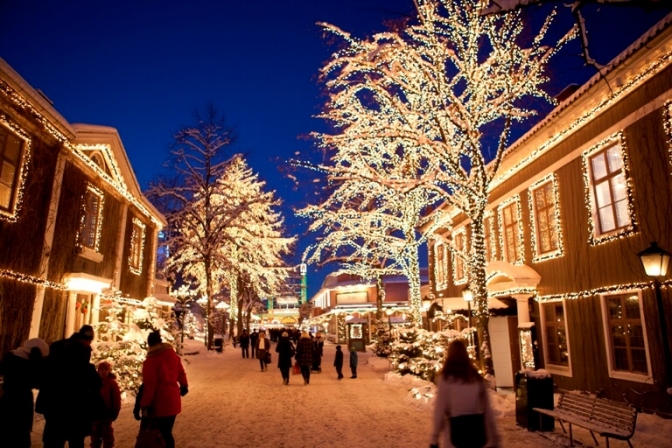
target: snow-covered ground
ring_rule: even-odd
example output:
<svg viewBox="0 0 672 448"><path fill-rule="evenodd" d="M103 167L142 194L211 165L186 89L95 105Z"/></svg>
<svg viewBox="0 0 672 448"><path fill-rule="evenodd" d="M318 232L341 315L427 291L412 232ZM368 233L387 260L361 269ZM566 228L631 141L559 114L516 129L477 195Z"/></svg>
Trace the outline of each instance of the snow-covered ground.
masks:
<svg viewBox="0 0 672 448"><path fill-rule="evenodd" d="M199 355L185 356L185 365L191 390L183 400L183 412L178 416L174 431L178 448L235 448L239 447L306 448L352 447L357 448L415 448L428 446L431 420L433 386L429 383L388 373L386 360L373 357L368 352L359 354L360 365L357 379L350 379L346 356L345 378L339 382L332 366L335 350L333 345L324 346L323 373L312 375L310 385L304 386L300 375L292 375L289 386L283 386L279 370L273 364L267 372L260 372L258 361L253 359L241 359L240 350L227 345L223 354L205 351L201 343L191 340L186 352L200 351ZM516 426L513 394L492 394L504 447L564 447L567 441L557 434L543 435L526 431ZM639 415L633 443L637 448L654 446L661 447L672 446L672 422L648 415ZM139 425L132 416L133 398L124 403L119 419L115 423L116 447L133 448ZM576 427L574 432L577 445L596 446L588 432ZM32 447L40 447L44 420L37 415ZM611 447L628 447L626 442L612 441Z"/></svg>

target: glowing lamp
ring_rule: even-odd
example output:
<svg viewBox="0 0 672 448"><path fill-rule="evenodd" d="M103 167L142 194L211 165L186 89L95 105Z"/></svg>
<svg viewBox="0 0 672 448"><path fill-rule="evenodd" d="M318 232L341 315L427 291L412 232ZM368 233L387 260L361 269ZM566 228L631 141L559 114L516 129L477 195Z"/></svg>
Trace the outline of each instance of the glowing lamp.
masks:
<svg viewBox="0 0 672 448"><path fill-rule="evenodd" d="M385 311L385 313L387 316L391 316L394 312L391 308L387 308Z"/></svg>
<svg viewBox="0 0 672 448"><path fill-rule="evenodd" d="M422 299L422 307L426 312L431 307L432 301L429 297L426 297Z"/></svg>
<svg viewBox="0 0 672 448"><path fill-rule="evenodd" d="M466 302L472 302L473 300L473 293L469 288L469 286L462 290L462 294L463 298Z"/></svg>
<svg viewBox="0 0 672 448"><path fill-rule="evenodd" d="M671 254L663 249L658 247L656 242L652 242L650 247L642 251L637 254L641 261L647 276L654 277L662 277L666 275L670 260Z"/></svg>

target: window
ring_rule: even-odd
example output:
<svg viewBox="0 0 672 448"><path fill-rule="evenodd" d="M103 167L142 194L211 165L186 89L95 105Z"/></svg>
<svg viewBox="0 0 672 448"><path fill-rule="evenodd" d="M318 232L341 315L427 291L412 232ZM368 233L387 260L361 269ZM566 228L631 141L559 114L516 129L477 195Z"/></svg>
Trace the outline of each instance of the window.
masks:
<svg viewBox="0 0 672 448"><path fill-rule="evenodd" d="M453 252L452 255L453 280L455 285L466 283L467 278L464 259ZM461 254L465 255L466 249L466 228L462 227L461 229L453 233L453 242L455 251Z"/></svg>
<svg viewBox="0 0 672 448"><path fill-rule="evenodd" d="M132 220L131 242L129 258L129 268L131 272L138 275L142 273L143 256L145 241L146 225L136 218L134 217Z"/></svg>
<svg viewBox="0 0 672 448"><path fill-rule="evenodd" d="M18 192L21 181L22 164L24 153L24 143L22 139L4 127L0 126L0 209L4 214L13 215L15 211L18 199Z"/></svg>
<svg viewBox="0 0 672 448"><path fill-rule="evenodd" d="M501 229L500 234L500 241L502 256L504 260L512 264L522 264L524 261L524 253L520 211L520 196L516 196L499 206L499 216Z"/></svg>
<svg viewBox="0 0 672 448"><path fill-rule="evenodd" d="M484 239L486 258L486 262L494 261L496 258L496 249L495 242L494 225L494 220L493 216L487 216L484 221Z"/></svg>
<svg viewBox="0 0 672 448"><path fill-rule="evenodd" d="M569 350L566 326L566 322L563 302L550 302L542 304L543 312L543 326L545 346L545 352L546 366L553 367L569 368Z"/></svg>
<svg viewBox="0 0 672 448"><path fill-rule="evenodd" d="M446 264L447 262L446 258L445 247L442 242L437 242L434 247L435 247L435 258L434 256L435 264L434 270L435 268L436 289L439 290L445 289L447 285L447 278L446 274L447 268Z"/></svg>
<svg viewBox="0 0 672 448"><path fill-rule="evenodd" d="M534 256L533 262L537 262L552 258L555 258L562 255L562 245L560 233L560 228L558 202L556 184L554 175L550 175L537 183L530 188L529 199L530 208L534 232L532 233Z"/></svg>
<svg viewBox="0 0 672 448"><path fill-rule="evenodd" d="M622 135L619 134L606 140L584 154L584 167L589 188L591 211L591 244L595 244L608 241L617 236L633 230L633 214L629 188L627 180L627 162Z"/></svg>
<svg viewBox="0 0 672 448"><path fill-rule="evenodd" d="M80 245L85 248L97 252L99 251L100 236L102 223L102 212L104 201L103 192L90 184L84 195L84 205L83 203L84 212L80 226L78 240Z"/></svg>

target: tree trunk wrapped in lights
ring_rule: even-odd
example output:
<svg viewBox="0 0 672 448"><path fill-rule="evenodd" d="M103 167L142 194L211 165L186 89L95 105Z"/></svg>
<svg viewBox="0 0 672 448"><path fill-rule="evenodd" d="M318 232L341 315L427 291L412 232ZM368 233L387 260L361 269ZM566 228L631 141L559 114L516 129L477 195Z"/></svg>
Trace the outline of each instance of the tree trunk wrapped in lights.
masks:
<svg viewBox="0 0 672 448"><path fill-rule="evenodd" d="M522 20L514 13L502 16L483 16L479 12L484 2L477 0L416 0L417 19L365 39L359 39L332 25L322 24L325 30L345 41L321 70L330 97L320 116L333 125L333 132L313 134L323 149L337 154L318 168L329 174L332 185L359 180L359 195L365 198L370 190L386 191L387 196L374 202L377 207L390 207L385 200L394 197L387 191L395 191L397 205L412 192L419 192L428 202L423 206L408 209L420 212L414 220L406 219L399 230L407 229L410 222L419 223L417 241L427 236L435 239L434 231L439 227L449 230L451 223L441 212L461 212L471 224L471 243L467 250L460 250L444 237L450 251L464 260L474 294L477 327L481 338L481 359L489 360L488 307L485 271L484 220L490 183L497 173L513 122L521 122L535 113L528 100L534 96L553 101L540 87L546 82L545 67L554 53L575 34L573 30L551 46L541 45L552 22L552 13L536 34L525 43ZM411 304L414 321L420 314L420 299L411 293ZM330 228L341 229L340 217L334 215ZM484 365L486 373L493 373L490 361ZM409 214L404 206L399 205L402 215ZM400 250L397 245L397 256L409 256Z"/></svg>

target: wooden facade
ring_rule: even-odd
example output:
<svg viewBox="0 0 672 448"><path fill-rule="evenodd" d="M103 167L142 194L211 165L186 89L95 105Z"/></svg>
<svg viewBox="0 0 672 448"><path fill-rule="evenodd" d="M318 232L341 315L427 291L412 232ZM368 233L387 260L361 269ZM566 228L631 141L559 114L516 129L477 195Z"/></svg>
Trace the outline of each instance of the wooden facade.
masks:
<svg viewBox="0 0 672 448"><path fill-rule="evenodd" d="M672 249L672 30L669 16L607 66L605 79L595 78L558 106L548 117L508 149L489 195L492 255L488 268L489 295L516 305L519 326L533 328L540 345L535 367L550 370L559 388L585 390L618 400L624 399L651 410L672 411L672 398L665 393L666 379L663 339L672 340L672 298L670 273L661 280L664 309L658 310L652 279L646 276L637 254L655 241L663 248ZM450 257L438 255L447 261L445 267L436 267L437 249L430 245L431 284L436 297L459 297L464 284L454 278ZM456 215L450 233L465 229L470 242L469 222L461 215ZM663 318L668 322L668 334L662 334L660 323ZM444 288L436 288L443 283L436 273L447 277Z"/></svg>
<svg viewBox="0 0 672 448"><path fill-rule="evenodd" d="M98 306L102 296L115 292L125 298L140 300L153 294L158 233L166 220L141 193L116 130L108 127L68 123L41 94L31 87L0 58L0 222L0 356L30 337L41 337L50 342L68 335L83 324L97 323L99 317Z"/></svg>

